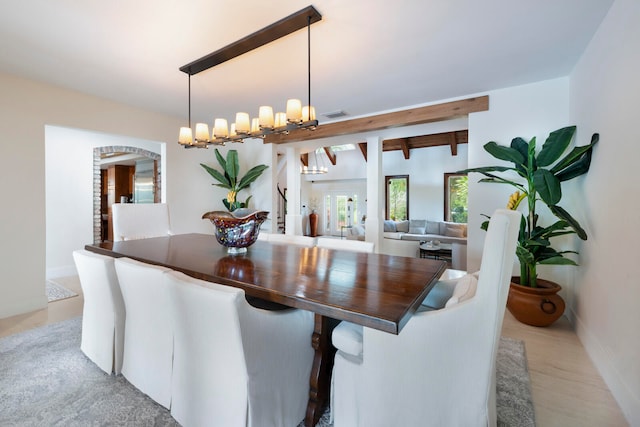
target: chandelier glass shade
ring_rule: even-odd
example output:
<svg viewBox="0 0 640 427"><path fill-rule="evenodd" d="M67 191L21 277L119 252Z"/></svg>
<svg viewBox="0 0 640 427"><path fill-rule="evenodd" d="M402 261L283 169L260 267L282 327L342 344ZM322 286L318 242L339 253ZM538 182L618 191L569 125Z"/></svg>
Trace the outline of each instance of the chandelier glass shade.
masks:
<svg viewBox="0 0 640 427"><path fill-rule="evenodd" d="M227 142L242 142L247 138L263 138L271 134L286 134L294 130L303 129L314 130L318 125L314 108L311 103L310 78L310 25L323 18L312 5L307 7L236 42L180 68L184 72L189 75L189 126L180 128L178 143L186 148L205 148L211 145L223 145ZM235 121L229 126L227 120L222 118L215 118L211 131L207 123L197 123L193 132L191 125L191 75L212 67L293 32L307 25L308 59L308 102L303 107L301 99L287 99L285 112L275 112L271 106L260 106L257 116L252 117L246 112L238 112L235 117Z"/></svg>

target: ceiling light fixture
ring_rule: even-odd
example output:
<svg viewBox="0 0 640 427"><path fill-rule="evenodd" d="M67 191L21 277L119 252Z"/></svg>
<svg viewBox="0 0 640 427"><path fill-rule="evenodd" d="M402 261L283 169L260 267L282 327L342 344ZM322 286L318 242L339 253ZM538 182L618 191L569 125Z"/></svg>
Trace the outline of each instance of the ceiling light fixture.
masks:
<svg viewBox="0 0 640 427"><path fill-rule="evenodd" d="M313 151L315 162L314 166L301 166L301 174L305 175L320 174L325 174L328 172L328 168L324 164L322 161L322 167L318 161L317 150Z"/></svg>
<svg viewBox="0 0 640 427"><path fill-rule="evenodd" d="M314 130L318 124L314 108L311 103L310 42L310 25L323 18L313 6L309 6L272 24L221 49L183 66L179 69L189 75L189 127L181 127L178 142L186 148L206 148L210 145L223 145L227 142L242 142L246 138L262 138L270 134L286 134L293 130L302 129ZM190 80L191 76L235 57L241 55L305 27L307 27L308 61L308 104L303 107L300 99L288 99L286 106L286 112L278 112L274 115L272 106L261 106L257 117L251 119L248 113L242 112L236 113L235 122L228 127L226 119L215 118L211 135L207 123L196 123L194 140L191 125L191 87Z"/></svg>

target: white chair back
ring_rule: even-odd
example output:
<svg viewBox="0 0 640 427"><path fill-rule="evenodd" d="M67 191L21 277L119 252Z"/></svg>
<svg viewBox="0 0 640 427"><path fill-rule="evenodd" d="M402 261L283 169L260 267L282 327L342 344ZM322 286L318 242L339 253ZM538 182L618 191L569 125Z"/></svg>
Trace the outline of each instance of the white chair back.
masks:
<svg viewBox="0 0 640 427"><path fill-rule="evenodd" d="M470 276L459 280L467 286L456 286L454 293L458 296L443 309L416 313L399 334L395 335L364 327L360 337L341 324L335 329L340 336L333 342L338 348L335 359L333 379L332 410L336 427L347 426L431 425L438 426L446 425L475 426L496 425L495 400L495 364L497 349L515 255L515 250L521 215L515 211L499 210L492 216L485 241L480 273L476 285L468 286L475 278ZM354 354L354 349L361 349L361 355Z"/></svg>
<svg viewBox="0 0 640 427"><path fill-rule="evenodd" d="M72 253L82 288L84 300L82 322L81 351L106 373L120 374L122 366L124 342L125 308L112 257L100 255L84 250L77 250Z"/></svg>
<svg viewBox="0 0 640 427"><path fill-rule="evenodd" d="M311 340L313 329L313 313L301 310L267 311L253 308L246 302L243 290L195 279L178 272L165 274L169 285L175 329L174 371L172 389L172 416L183 426L296 426L304 418L308 394L309 376L313 359Z"/></svg>
<svg viewBox="0 0 640 427"><path fill-rule="evenodd" d="M270 233L272 234L268 234L268 241L274 243L279 243L290 244L307 247L312 247L316 245L316 238L310 237L309 236L293 235L274 233Z"/></svg>
<svg viewBox="0 0 640 427"><path fill-rule="evenodd" d="M133 240L146 238L167 236L171 234L171 230L168 205L163 203L149 204L116 203L112 205L113 233L114 242L126 240Z"/></svg>
<svg viewBox="0 0 640 427"><path fill-rule="evenodd" d="M122 370L123 376L132 384L162 406L170 409L171 399L171 383L173 359L173 322L170 314L171 306L164 275L169 269L139 262L128 258L116 258L115 266L125 305L127 316L125 327L124 355Z"/></svg>
<svg viewBox="0 0 640 427"><path fill-rule="evenodd" d="M317 246L320 248L324 248L338 250L342 250L358 252L373 253L374 251L374 243L365 241L354 240L334 239L336 238L319 237L317 240Z"/></svg>

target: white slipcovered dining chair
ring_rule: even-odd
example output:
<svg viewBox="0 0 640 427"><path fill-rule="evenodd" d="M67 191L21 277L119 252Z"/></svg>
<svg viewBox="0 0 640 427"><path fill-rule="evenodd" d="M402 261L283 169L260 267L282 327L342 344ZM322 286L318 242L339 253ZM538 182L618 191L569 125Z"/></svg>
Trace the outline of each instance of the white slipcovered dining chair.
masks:
<svg viewBox="0 0 640 427"><path fill-rule="evenodd" d="M82 322L81 349L85 355L106 373L120 374L122 365L124 342L125 308L112 257L97 254L84 250L75 250L73 254L74 261L79 277L84 299Z"/></svg>
<svg viewBox="0 0 640 427"><path fill-rule="evenodd" d="M267 241L274 243L278 243L291 244L306 247L314 247L316 244L316 238L308 236L297 235L293 235L274 233L267 233Z"/></svg>
<svg viewBox="0 0 640 427"><path fill-rule="evenodd" d="M317 240L317 247L322 248L359 252L372 253L374 252L374 243L365 241L354 240L334 239L336 238L319 237Z"/></svg>
<svg viewBox="0 0 640 427"><path fill-rule="evenodd" d="M175 329L174 364L171 415L183 426L260 427L279 426L283 427L296 426L304 419L309 389L309 377L314 355L311 343L313 328L313 313L301 310L267 311L254 308L247 303L243 289L216 284L195 279L178 272L171 272L165 275L168 279Z"/></svg>
<svg viewBox="0 0 640 427"><path fill-rule="evenodd" d="M170 313L170 301L164 273L170 271L169 269L139 262L128 258L116 258L115 266L125 305L127 317L125 325L124 358L123 356L122 374L130 383L162 406L170 409L171 399L171 383L173 360L173 324Z"/></svg>
<svg viewBox="0 0 640 427"><path fill-rule="evenodd" d="M169 211L167 204L161 203L117 203L112 205L113 233L113 238L114 242L147 238L167 236L171 234Z"/></svg>
<svg viewBox="0 0 640 427"><path fill-rule="evenodd" d="M485 240L479 276L465 275L457 281L451 296L442 309L417 311L399 334L395 335L345 322L338 325L332 334L332 341L337 348L332 381L331 409L335 427L380 426L496 426L495 387L495 362L513 264L521 214L515 211L499 210L493 214Z"/></svg>

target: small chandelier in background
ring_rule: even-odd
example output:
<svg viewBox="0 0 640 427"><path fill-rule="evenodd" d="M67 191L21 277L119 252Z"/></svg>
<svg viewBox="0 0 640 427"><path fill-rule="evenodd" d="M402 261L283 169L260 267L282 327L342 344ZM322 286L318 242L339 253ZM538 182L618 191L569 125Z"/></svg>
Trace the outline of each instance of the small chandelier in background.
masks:
<svg viewBox="0 0 640 427"><path fill-rule="evenodd" d="M221 49L180 68L184 72L189 75L189 127L180 128L178 143L186 148L206 148L210 145L223 145L227 142L242 142L246 138L264 138L270 134L288 134L291 130L303 129L314 130L318 125L314 108L311 103L310 78L310 25L323 18L313 6L309 6L293 14ZM274 115L272 106L260 106L258 116L251 119L249 114L245 112L236 113L235 122L229 127L226 119L215 118L211 135L207 123L196 123L194 140L191 125L191 93L190 76L200 72L303 28L306 24L308 35L308 103L304 107L299 99L288 99L286 106L286 112L278 112Z"/></svg>
<svg viewBox="0 0 640 427"><path fill-rule="evenodd" d="M324 174L328 173L328 168L324 165L323 161L321 166L318 161L317 150L314 150L313 152L315 163L313 166L310 164L301 167L301 174L306 175L311 175ZM309 158L310 160L310 155ZM321 158L322 160L322 155Z"/></svg>

